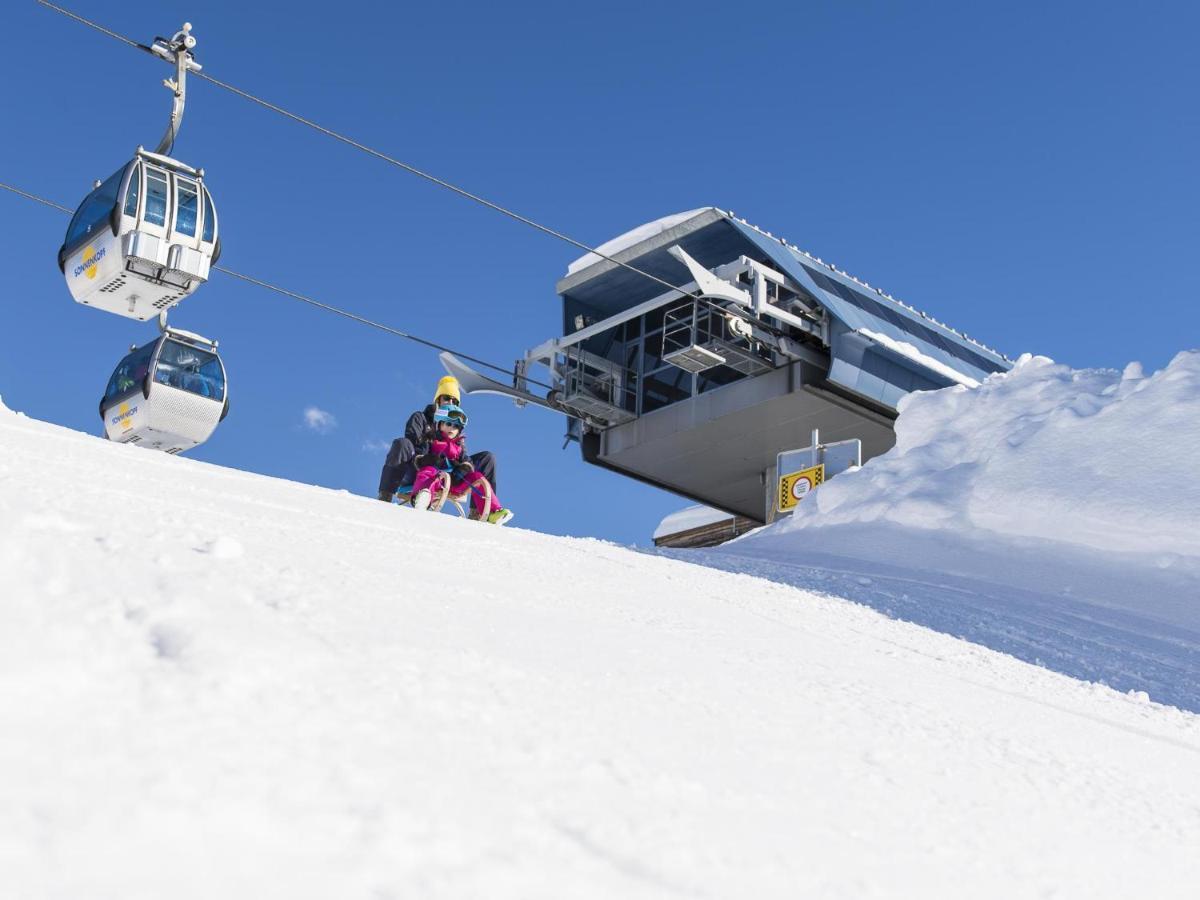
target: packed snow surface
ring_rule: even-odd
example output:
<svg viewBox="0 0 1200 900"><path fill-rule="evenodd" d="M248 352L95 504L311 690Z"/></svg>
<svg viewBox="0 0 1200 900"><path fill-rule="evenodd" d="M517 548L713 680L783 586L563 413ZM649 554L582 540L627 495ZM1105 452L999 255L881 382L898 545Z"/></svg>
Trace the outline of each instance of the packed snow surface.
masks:
<svg viewBox="0 0 1200 900"><path fill-rule="evenodd" d="M1102 369L1074 370L1041 357L1022 357L1011 372L988 377L977 390L959 387L911 395L902 403L893 450L827 482L801 504L795 516L710 553L680 554L683 558L845 596L887 613L976 641L1071 675L1149 694L1154 699L1200 712L1200 452L1200 352L1181 352L1165 369L1147 376L1136 363L1121 371Z"/></svg>
<svg viewBox="0 0 1200 900"><path fill-rule="evenodd" d="M0 722L0 896L17 898L782 897L1193 897L1200 869L1200 717L1060 674L831 596L585 540L497 528L113 444L0 411Z"/></svg>

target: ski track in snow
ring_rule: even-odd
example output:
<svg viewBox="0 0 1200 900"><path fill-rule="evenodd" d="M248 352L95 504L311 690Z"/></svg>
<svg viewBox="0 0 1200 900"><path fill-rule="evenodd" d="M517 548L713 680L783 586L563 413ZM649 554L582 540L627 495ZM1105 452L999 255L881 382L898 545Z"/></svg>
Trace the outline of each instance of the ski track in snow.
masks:
<svg viewBox="0 0 1200 900"><path fill-rule="evenodd" d="M1156 701L1200 713L1200 632L1174 621L1163 621L1129 608L1114 608L1088 596L1088 579L1079 572L1081 587L1068 594L1061 589L1044 591L975 576L925 572L883 562L790 547L785 555L772 545L755 554L755 542L746 542L716 551L655 551L661 555L732 572L750 574L795 587L852 600L892 617L965 639L1077 678L1106 684L1121 691L1143 691ZM1167 590L1151 581L1141 584L1141 591ZM1184 586L1191 598L1200 598L1195 581ZM1059 562L1070 558L1072 548L1059 549ZM1130 587L1133 608L1138 605L1135 589Z"/></svg>
<svg viewBox="0 0 1200 900"><path fill-rule="evenodd" d="M0 410L0 722L0 897L28 898L771 897L1193 897L1200 867L1200 716L1046 670L828 595L831 586L856 598L850 578L806 576L821 593L646 554L594 540L559 538L403 510L367 499L106 443ZM877 589L916 599L952 588L912 585ZM1031 602L1027 618L1051 621Z"/></svg>

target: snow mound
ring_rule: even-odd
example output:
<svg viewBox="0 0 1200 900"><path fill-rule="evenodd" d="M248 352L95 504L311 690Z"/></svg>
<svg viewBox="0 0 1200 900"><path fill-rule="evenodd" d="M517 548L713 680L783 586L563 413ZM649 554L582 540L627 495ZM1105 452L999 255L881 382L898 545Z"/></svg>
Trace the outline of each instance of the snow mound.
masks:
<svg viewBox="0 0 1200 900"><path fill-rule="evenodd" d="M1146 377L1136 362L1121 372L1105 369L1074 370L1039 356L1023 355L1010 372L989 376L977 390L958 386L934 392L913 393L901 403L895 448L856 471L831 480L804 503L793 517L764 532L775 535L840 525L887 522L907 528L1045 539L1108 551L1200 556L1200 391L1200 351L1180 352L1165 369Z"/></svg>
<svg viewBox="0 0 1200 900"><path fill-rule="evenodd" d="M709 552L674 552L669 555L855 600L887 615L960 637L1055 670L1200 712L1200 456L1200 352L1182 352L1163 370L1147 377L1135 363L1121 372L1101 369L1073 370L1041 357L1023 356L1010 373L990 376L975 390L960 386L909 396L901 407L895 448L856 471L837 476L805 500L794 516Z"/></svg>

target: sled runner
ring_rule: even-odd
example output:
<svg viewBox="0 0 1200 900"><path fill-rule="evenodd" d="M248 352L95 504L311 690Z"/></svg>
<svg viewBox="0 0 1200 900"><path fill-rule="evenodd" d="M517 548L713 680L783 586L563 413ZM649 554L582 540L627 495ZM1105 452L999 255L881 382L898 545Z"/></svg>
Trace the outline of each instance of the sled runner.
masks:
<svg viewBox="0 0 1200 900"><path fill-rule="evenodd" d="M490 484L484 479L478 489L469 484L463 483L458 491L453 491L451 487L451 473L447 471L439 472L437 479L430 488L431 494L430 511L439 512L448 501L456 509L461 517L478 520L478 516L470 504L472 492L478 490L482 493L484 510L491 507L492 491ZM412 505L413 497L413 484L399 486L394 500L402 505Z"/></svg>

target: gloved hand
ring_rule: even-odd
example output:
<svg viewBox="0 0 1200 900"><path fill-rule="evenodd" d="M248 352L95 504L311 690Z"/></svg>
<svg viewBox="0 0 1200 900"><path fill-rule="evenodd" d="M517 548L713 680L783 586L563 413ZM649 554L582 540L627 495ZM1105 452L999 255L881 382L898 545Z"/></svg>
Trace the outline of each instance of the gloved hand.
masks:
<svg viewBox="0 0 1200 900"><path fill-rule="evenodd" d="M418 456L413 460L418 469L428 467L433 467L440 471L448 468L446 457L442 454L427 453Z"/></svg>
<svg viewBox="0 0 1200 900"><path fill-rule="evenodd" d="M459 478L463 478L467 475L474 471L474 464L468 459L463 459L454 464L454 469L455 473Z"/></svg>

